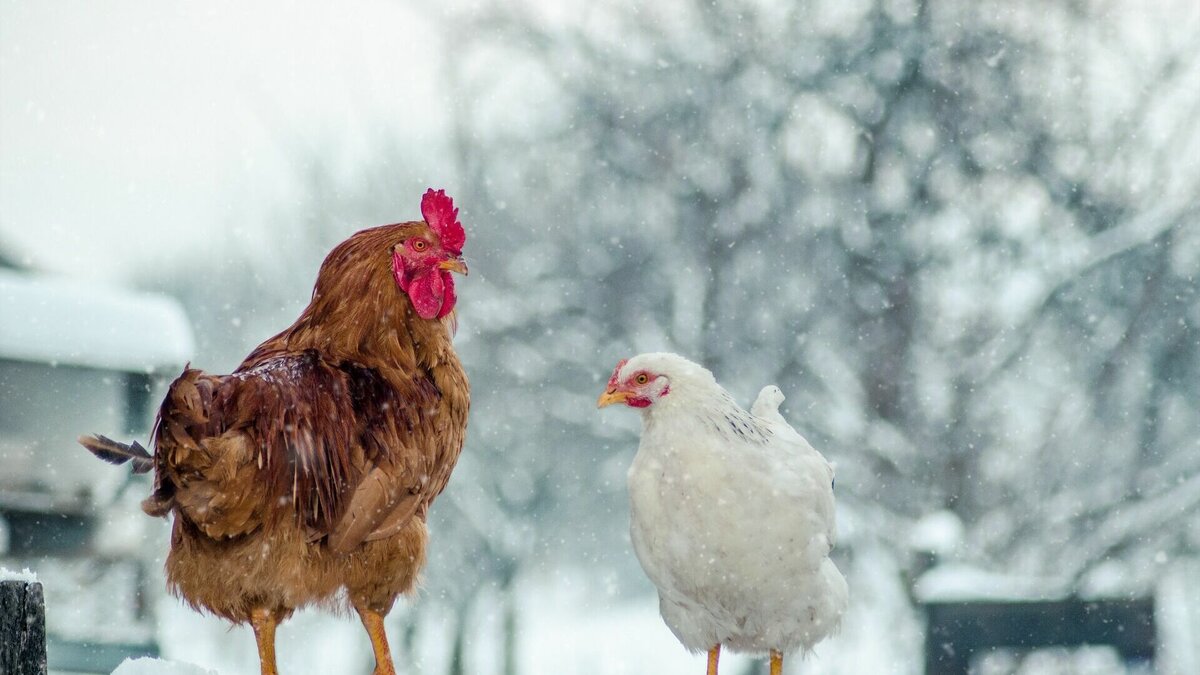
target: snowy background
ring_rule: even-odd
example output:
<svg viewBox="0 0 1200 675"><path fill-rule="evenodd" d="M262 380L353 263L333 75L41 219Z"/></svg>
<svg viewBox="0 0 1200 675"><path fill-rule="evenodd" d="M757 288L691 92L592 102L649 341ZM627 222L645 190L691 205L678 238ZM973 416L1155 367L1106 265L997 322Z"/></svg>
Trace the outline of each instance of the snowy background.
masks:
<svg viewBox="0 0 1200 675"><path fill-rule="evenodd" d="M457 344L473 383L473 410L464 458L432 514L433 544L423 592L387 622L402 673L698 673L703 660L686 655L657 617L654 598L629 549L624 475L636 446L636 416L595 413L594 400L616 360L643 350L675 350L707 364L743 403L768 382L788 394L783 413L837 464L842 552L854 602L843 633L789 673L919 673L922 661L921 597L1165 597L1162 629L1184 645L1200 634L1194 560L1200 552L1200 5L1191 0L781 0L621 2L368 1L332 3L4 2L0 5L0 260L22 270L171 295L182 301L196 336L194 365L223 372L301 311L324 252L358 228L417 217L419 193L433 185L455 197L469 236ZM152 632L166 656L229 674L255 670L253 636L156 596ZM279 631L282 672L370 672L370 647L357 621L304 612ZM119 633L123 614L81 590L122 572L52 559L23 561L46 581L51 628L93 635ZM112 505L110 557L141 558L157 571L166 543L164 526L138 515L139 483ZM1124 672L1111 649L986 658L981 672ZM1196 652L1181 648L1169 667L1188 673ZM79 450L77 471L108 472ZM762 666L730 657L725 673ZM933 553L944 565L918 580ZM70 390L53 403L72 416Z"/></svg>

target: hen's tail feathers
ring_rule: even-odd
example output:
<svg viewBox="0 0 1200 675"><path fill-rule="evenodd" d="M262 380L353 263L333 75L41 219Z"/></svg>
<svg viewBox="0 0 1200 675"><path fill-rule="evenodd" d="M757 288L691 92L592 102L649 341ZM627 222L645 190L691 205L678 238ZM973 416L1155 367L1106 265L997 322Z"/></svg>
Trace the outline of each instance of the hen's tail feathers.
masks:
<svg viewBox="0 0 1200 675"><path fill-rule="evenodd" d="M778 410L785 398L780 389L774 385L769 385L762 388L752 405L750 411L753 415L777 422L787 423Z"/></svg>
<svg viewBox="0 0 1200 675"><path fill-rule="evenodd" d="M133 460L133 474L148 473L154 466L153 457L147 450L136 441L126 444L115 441L104 436L98 435L87 435L79 437L78 442L99 459L115 465L120 465Z"/></svg>

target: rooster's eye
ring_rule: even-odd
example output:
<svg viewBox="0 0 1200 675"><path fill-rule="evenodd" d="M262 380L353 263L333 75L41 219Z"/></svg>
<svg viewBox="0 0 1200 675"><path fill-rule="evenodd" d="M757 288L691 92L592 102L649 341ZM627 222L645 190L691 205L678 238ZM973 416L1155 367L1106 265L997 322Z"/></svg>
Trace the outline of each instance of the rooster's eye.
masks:
<svg viewBox="0 0 1200 675"><path fill-rule="evenodd" d="M413 249L418 252L423 252L428 248L428 244L425 240L421 239L414 239L411 245Z"/></svg>
<svg viewBox="0 0 1200 675"><path fill-rule="evenodd" d="M636 383L640 385L644 385L649 381L649 377L644 373L638 375L635 379Z"/></svg>

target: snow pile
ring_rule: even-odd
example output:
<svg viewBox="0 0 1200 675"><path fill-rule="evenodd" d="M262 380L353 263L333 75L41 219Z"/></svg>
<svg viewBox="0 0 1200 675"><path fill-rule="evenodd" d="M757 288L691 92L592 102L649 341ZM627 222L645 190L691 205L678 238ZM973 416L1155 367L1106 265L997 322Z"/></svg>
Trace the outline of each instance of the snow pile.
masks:
<svg viewBox="0 0 1200 675"><path fill-rule="evenodd" d="M129 658L125 659L112 673L112 675L216 675L215 671L208 670L191 664L181 662L160 660L153 658L144 657L135 659Z"/></svg>
<svg viewBox="0 0 1200 675"><path fill-rule="evenodd" d="M28 583L38 583L37 574L27 568L23 568L20 572L10 570L0 566L0 581L20 581Z"/></svg>
<svg viewBox="0 0 1200 675"><path fill-rule="evenodd" d="M965 530L964 525L957 515L949 511L938 511L923 516L913 527L909 537L910 545L914 550L935 554L944 558L954 555L962 544Z"/></svg>
<svg viewBox="0 0 1200 675"><path fill-rule="evenodd" d="M961 563L947 563L932 568L918 579L914 589L916 597L923 602L945 602L979 600L1043 600L1065 596L1060 587L1050 580L1033 577L1008 575L992 572Z"/></svg>

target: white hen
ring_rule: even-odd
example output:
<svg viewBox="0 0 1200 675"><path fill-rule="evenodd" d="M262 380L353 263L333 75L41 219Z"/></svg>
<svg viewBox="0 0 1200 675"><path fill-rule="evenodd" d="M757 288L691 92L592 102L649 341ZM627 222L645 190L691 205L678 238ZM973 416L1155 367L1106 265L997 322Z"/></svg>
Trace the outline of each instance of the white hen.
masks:
<svg viewBox="0 0 1200 675"><path fill-rule="evenodd" d="M691 651L709 651L708 674L716 675L720 646L743 652L771 652L771 675L782 673L782 653L808 650L838 628L849 598L845 580L828 556L835 542L833 468L777 411L784 397L777 387L764 387L750 413L739 407L708 370L679 356L666 353L642 354L617 365L598 406L622 403L643 411L643 434L629 474L632 543L642 567L658 589L662 618L684 646Z"/></svg>

